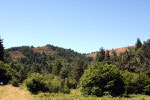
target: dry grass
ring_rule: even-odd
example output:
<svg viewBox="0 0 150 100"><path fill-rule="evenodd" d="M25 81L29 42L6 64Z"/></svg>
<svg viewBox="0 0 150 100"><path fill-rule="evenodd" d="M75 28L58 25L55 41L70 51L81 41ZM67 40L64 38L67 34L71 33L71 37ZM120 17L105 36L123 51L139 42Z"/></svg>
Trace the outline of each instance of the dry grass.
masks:
<svg viewBox="0 0 150 100"><path fill-rule="evenodd" d="M31 94L27 91L23 89L16 87L14 87L10 85L6 85L4 86L0 86L0 100L31 100L32 98Z"/></svg>
<svg viewBox="0 0 150 100"><path fill-rule="evenodd" d="M22 86L18 88L19 87L14 87L10 85L5 85L7 86L0 86L0 100L150 100L150 96L142 95L130 95L130 97L128 98L120 97L122 98L117 97L105 96L100 98L92 96L87 96L89 97L82 96L79 89L73 90L72 89L70 94L54 93L40 93L37 95L32 95L28 92L24 86Z"/></svg>

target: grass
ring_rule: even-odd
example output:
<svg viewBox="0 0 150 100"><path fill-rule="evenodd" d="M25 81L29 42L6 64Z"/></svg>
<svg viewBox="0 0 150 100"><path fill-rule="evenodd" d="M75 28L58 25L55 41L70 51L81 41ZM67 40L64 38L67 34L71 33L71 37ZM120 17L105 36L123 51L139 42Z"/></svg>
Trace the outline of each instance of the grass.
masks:
<svg viewBox="0 0 150 100"><path fill-rule="evenodd" d="M107 96L101 97L87 96L89 97L82 96L79 89L71 90L71 93L70 94L54 93L40 93L36 95L31 95L24 86L16 87L14 87L10 85L5 85L7 86L0 86L0 100L150 100L150 96L142 95L131 95L127 98L128 97L124 97L118 98L120 97L115 97Z"/></svg>
<svg viewBox="0 0 150 100"><path fill-rule="evenodd" d="M23 89L16 87L14 87L10 85L6 85L4 86L0 86L0 100L30 100L31 94Z"/></svg>
<svg viewBox="0 0 150 100"><path fill-rule="evenodd" d="M52 93L51 94L49 93L40 93L37 95L35 95L35 97L41 100L150 100L150 96L142 95L138 94L140 95L131 95L127 98L128 97L118 97L106 96L102 97L88 96L86 97L81 95L79 88L77 91L77 89L75 90L71 90L71 93L69 94L55 93L56 94Z"/></svg>

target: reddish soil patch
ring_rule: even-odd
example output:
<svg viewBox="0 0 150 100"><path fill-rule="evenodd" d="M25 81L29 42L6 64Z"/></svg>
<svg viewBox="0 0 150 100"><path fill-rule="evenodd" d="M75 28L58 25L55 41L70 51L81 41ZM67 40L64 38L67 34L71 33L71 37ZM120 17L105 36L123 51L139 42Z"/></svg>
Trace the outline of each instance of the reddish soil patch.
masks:
<svg viewBox="0 0 150 100"><path fill-rule="evenodd" d="M13 59L25 57L24 56L20 51L10 51L9 53L11 58Z"/></svg>
<svg viewBox="0 0 150 100"><path fill-rule="evenodd" d="M36 53L43 53L43 52L47 55L55 53L54 52L54 51L50 49L46 46L42 46L42 47L33 48L33 52Z"/></svg>
<svg viewBox="0 0 150 100"><path fill-rule="evenodd" d="M128 47L124 47L120 48L112 49L109 50L111 56L112 54L113 49L115 52L116 50L117 55L118 54L125 52L129 47L131 48L136 47L134 46L128 46ZM95 53L88 54L85 56L92 57L95 59L97 54L97 53L98 52L93 52ZM105 51L106 51L106 50L105 49Z"/></svg>

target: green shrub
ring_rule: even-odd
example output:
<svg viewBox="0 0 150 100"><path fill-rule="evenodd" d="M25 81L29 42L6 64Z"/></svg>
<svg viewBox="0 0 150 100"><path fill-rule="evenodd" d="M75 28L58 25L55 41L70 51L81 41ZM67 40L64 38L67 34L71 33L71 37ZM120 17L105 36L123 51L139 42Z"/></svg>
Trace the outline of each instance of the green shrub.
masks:
<svg viewBox="0 0 150 100"><path fill-rule="evenodd" d="M71 78L67 78L65 79L67 86L68 87L70 88L68 89L75 89L77 86L77 81L75 79Z"/></svg>
<svg viewBox="0 0 150 100"><path fill-rule="evenodd" d="M144 94L149 95L150 95L150 85L146 85L148 86L145 86L143 90Z"/></svg>
<svg viewBox="0 0 150 100"><path fill-rule="evenodd" d="M67 85L68 81L67 83L67 79L65 80L64 80L59 77L52 74L49 74L44 76L46 78L44 79L49 90L49 92L58 93L58 92L65 93L70 93L69 87Z"/></svg>
<svg viewBox="0 0 150 100"><path fill-rule="evenodd" d="M65 87L61 89L61 93L68 94L70 93L70 89L67 87Z"/></svg>
<svg viewBox="0 0 150 100"><path fill-rule="evenodd" d="M32 74L29 76L28 77L25 81L25 84L27 88L31 93L36 94L39 92L43 92L58 93L58 92L65 93L70 93L70 90L69 89L63 80L59 77L52 74L48 74L43 76L44 75L37 73L33 73L35 74Z"/></svg>
<svg viewBox="0 0 150 100"><path fill-rule="evenodd" d="M145 74L144 73L140 73L138 76L137 80L136 81L136 86L135 87L137 88L135 92L137 94L150 94L149 85L150 85L150 81L149 77Z"/></svg>
<svg viewBox="0 0 150 100"><path fill-rule="evenodd" d="M13 77L10 83L13 85L11 86L18 87L19 87L19 81L14 77Z"/></svg>
<svg viewBox="0 0 150 100"><path fill-rule="evenodd" d="M139 74L129 72L127 71L121 71L122 77L123 75L123 79L125 86L125 94L132 94L136 92L134 91L138 88L135 87L137 83L136 82L138 75Z"/></svg>
<svg viewBox="0 0 150 100"><path fill-rule="evenodd" d="M52 87L53 85L52 91L56 93L59 92L61 92L61 88L63 88L62 83L63 85L63 82L60 77L56 76L55 76L53 80L51 80Z"/></svg>
<svg viewBox="0 0 150 100"><path fill-rule="evenodd" d="M42 79L44 78L43 75L42 75L38 73L34 73L32 74L25 80L25 84L27 88L31 93L36 94L39 92L47 92L49 90L47 86L46 85L45 81Z"/></svg>
<svg viewBox="0 0 150 100"><path fill-rule="evenodd" d="M150 94L150 81L148 76L144 74L140 73L140 74L133 73L126 71L122 71L123 80L125 85L125 94Z"/></svg>
<svg viewBox="0 0 150 100"><path fill-rule="evenodd" d="M123 81L122 76L120 73L119 69L115 66L114 65L110 65L102 63L96 63L92 65L88 67L88 68L83 75L81 79L81 93L84 95L90 95L103 96L106 92L111 95L114 96L118 96L124 93L124 85Z"/></svg>

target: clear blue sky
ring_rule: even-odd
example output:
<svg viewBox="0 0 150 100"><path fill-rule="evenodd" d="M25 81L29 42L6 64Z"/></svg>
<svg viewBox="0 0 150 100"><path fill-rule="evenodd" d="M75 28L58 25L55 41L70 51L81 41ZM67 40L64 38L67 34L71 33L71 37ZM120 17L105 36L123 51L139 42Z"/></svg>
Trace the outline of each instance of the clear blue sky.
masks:
<svg viewBox="0 0 150 100"><path fill-rule="evenodd" d="M43 46L49 44L66 48L70 48L81 53L88 53L98 51L102 46L106 49L117 48L136 44L135 43L137 38L141 38L141 41L145 41L150 38L150 0L0 0L0 35L4 40L4 44L5 48L9 48L9 47L26 45L29 46L33 45L34 46Z"/></svg>

